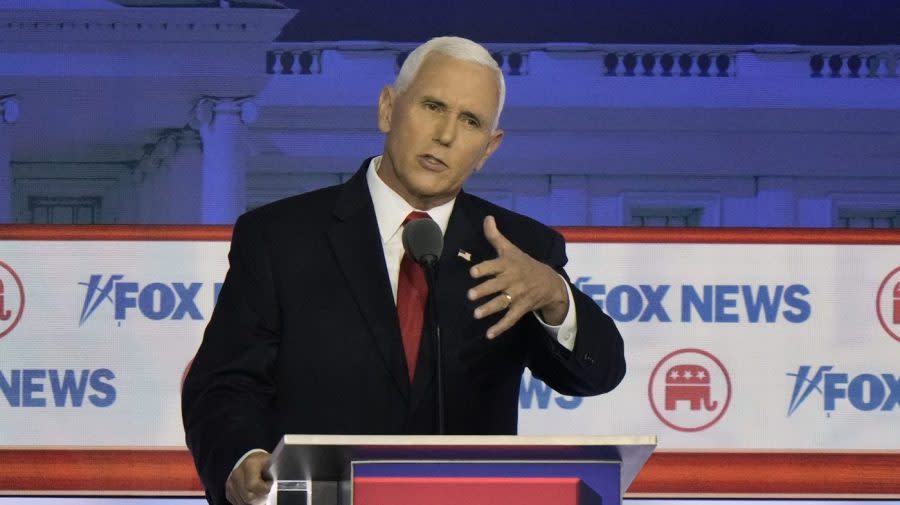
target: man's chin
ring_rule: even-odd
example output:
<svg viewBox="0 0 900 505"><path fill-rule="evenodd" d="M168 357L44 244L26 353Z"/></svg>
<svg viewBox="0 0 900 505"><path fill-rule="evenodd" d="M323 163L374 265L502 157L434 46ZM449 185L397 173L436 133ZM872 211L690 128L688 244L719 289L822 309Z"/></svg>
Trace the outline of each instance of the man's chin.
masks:
<svg viewBox="0 0 900 505"><path fill-rule="evenodd" d="M421 209L425 207L432 208L447 202L456 196L456 193L449 193L446 191L438 191L426 189L427 190L418 190L411 193L413 197L419 204L415 206Z"/></svg>

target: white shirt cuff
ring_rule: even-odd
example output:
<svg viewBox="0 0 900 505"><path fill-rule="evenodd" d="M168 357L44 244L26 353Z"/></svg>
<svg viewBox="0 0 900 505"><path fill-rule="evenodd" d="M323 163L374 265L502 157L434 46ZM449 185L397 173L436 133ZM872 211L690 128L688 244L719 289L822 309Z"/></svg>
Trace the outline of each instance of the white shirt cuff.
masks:
<svg viewBox="0 0 900 505"><path fill-rule="evenodd" d="M257 449L252 449L246 452L235 464L229 474L229 478L231 477L231 473L250 455L258 452L267 453L268 452L262 449L256 448Z"/></svg>
<svg viewBox="0 0 900 505"><path fill-rule="evenodd" d="M577 318L573 300L573 296L568 282L560 275L559 277L563 282L566 288L568 299L568 310L564 319L560 325L549 325L542 319L537 311L532 312L550 336L555 337L558 343L570 351L574 349L577 330Z"/></svg>

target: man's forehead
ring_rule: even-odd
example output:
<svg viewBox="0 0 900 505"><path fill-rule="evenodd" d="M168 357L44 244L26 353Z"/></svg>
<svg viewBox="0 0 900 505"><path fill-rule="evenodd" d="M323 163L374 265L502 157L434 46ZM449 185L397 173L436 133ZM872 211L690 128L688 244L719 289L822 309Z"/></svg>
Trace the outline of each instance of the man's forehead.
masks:
<svg viewBox="0 0 900 505"><path fill-rule="evenodd" d="M430 53L422 63L417 74L410 83L410 88L416 88L422 93L428 93L431 88L436 90L452 86L462 90L468 87L477 92L485 92L485 98L490 97L492 103L481 105L495 107L499 98L499 77L493 69L480 63L462 59L441 53ZM470 103L480 102L483 100L475 100L476 96L471 96L467 93L461 93L459 97Z"/></svg>
<svg viewBox="0 0 900 505"><path fill-rule="evenodd" d="M420 75L422 70L426 68L432 69L437 68L452 67L462 73L468 73L483 72L497 80L495 70L481 63L472 60L460 58L452 55L438 52L432 52L422 61L419 71Z"/></svg>

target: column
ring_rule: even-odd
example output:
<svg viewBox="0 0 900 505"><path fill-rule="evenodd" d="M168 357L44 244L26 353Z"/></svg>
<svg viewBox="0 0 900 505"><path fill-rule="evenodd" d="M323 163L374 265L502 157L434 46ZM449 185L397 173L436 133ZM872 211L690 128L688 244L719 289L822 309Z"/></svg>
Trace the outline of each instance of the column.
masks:
<svg viewBox="0 0 900 505"><path fill-rule="evenodd" d="M168 197L169 211L168 215L170 224L199 224L203 222L202 208L200 194L202 184L203 154L200 133L189 128L178 130L175 136L177 147L173 156L166 161L168 172L166 183Z"/></svg>
<svg viewBox="0 0 900 505"><path fill-rule="evenodd" d="M257 108L250 98L228 98L202 97L194 108L192 124L200 132L203 152L199 201L201 206L201 224L232 224L238 216L246 210L246 181L248 149L248 125L256 120Z"/></svg>
<svg viewBox="0 0 900 505"><path fill-rule="evenodd" d="M10 159L12 125L17 121L19 114L19 106L18 99L13 95L0 97L0 223L14 223L13 202L13 183Z"/></svg>

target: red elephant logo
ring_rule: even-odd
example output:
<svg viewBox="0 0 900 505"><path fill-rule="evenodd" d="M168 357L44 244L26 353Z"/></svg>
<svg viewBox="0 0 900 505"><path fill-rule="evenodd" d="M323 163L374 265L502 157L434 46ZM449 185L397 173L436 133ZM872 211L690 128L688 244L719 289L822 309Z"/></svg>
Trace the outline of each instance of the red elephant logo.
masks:
<svg viewBox="0 0 900 505"><path fill-rule="evenodd" d="M17 325L21 319L25 303L25 291L21 280L13 269L5 263L0 260L0 338L10 333Z"/></svg>
<svg viewBox="0 0 900 505"><path fill-rule="evenodd" d="M900 324L900 283L897 283L894 288L894 292L893 294L894 298L893 311L893 324Z"/></svg>
<svg viewBox="0 0 900 505"><path fill-rule="evenodd" d="M878 289L875 302L876 313L879 321L884 330L894 339L900 342L900 266L890 272L883 280Z"/></svg>
<svg viewBox="0 0 900 505"><path fill-rule="evenodd" d="M725 414L730 404L732 393L731 379L723 362L706 350L695 348L684 348L673 351L662 358L652 370L648 383L648 399L653 412L663 424L675 430L685 432L699 432L716 424Z"/></svg>
<svg viewBox="0 0 900 505"><path fill-rule="evenodd" d="M707 369L702 366L693 364L681 364L670 367L666 375L665 384L665 410L676 410L678 401L689 401L691 411L697 411L701 409L701 405L707 411L714 411L717 407L719 402L711 400L710 374Z"/></svg>
<svg viewBox="0 0 900 505"><path fill-rule="evenodd" d="M0 321L5 321L9 320L12 316L12 311L6 308L5 303L5 288L1 279L0 281Z"/></svg>

